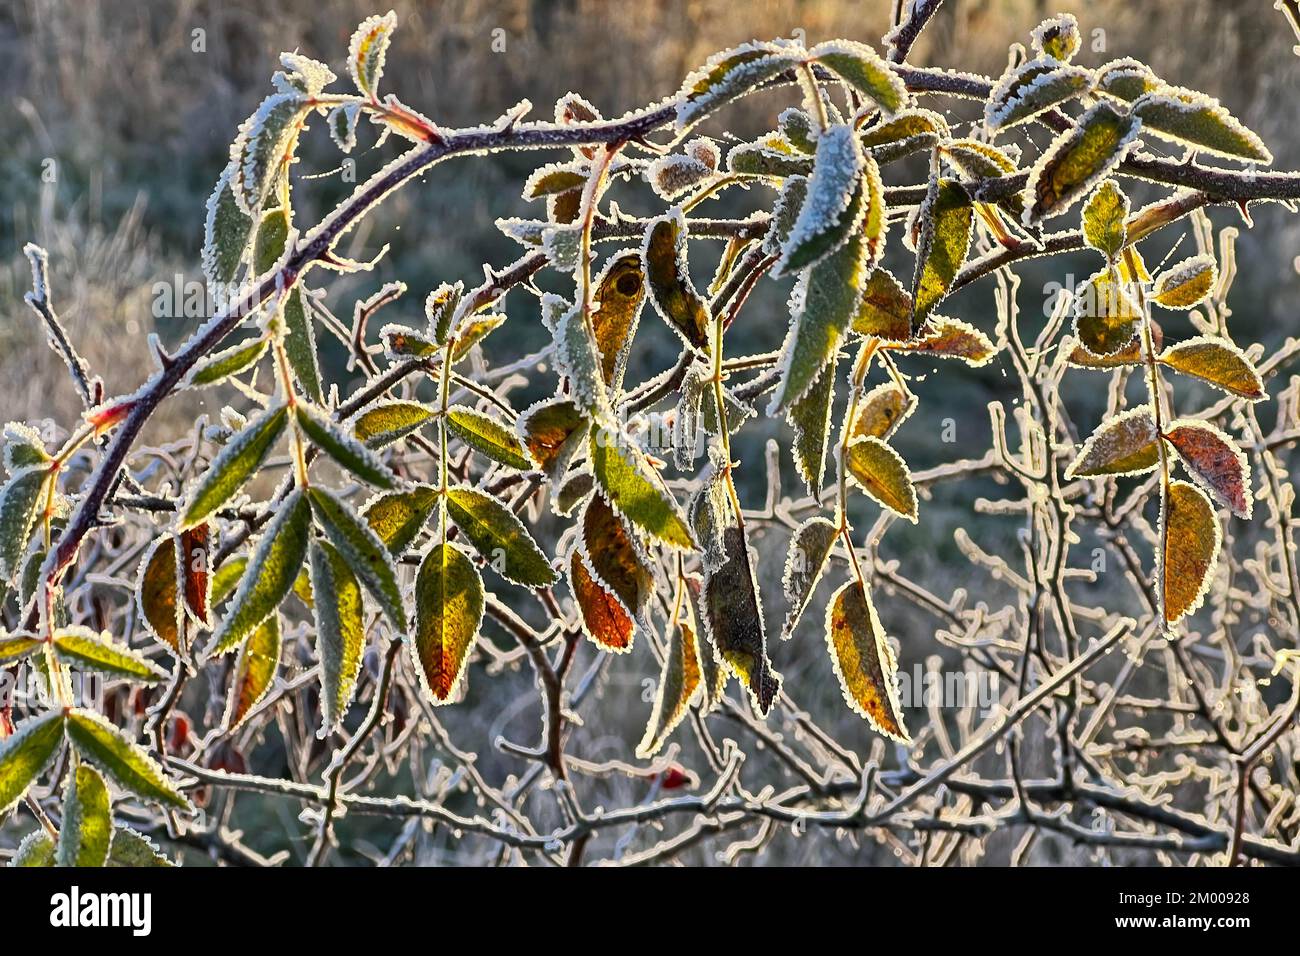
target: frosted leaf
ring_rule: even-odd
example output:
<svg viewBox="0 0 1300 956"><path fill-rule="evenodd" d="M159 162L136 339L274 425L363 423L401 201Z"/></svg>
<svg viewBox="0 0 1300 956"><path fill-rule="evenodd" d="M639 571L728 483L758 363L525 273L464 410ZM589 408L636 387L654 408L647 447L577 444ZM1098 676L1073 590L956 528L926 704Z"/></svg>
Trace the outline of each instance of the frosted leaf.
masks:
<svg viewBox="0 0 1300 956"><path fill-rule="evenodd" d="M578 267L581 250L581 226L559 225L546 227L542 232L542 248L554 268L563 272L572 272Z"/></svg>
<svg viewBox="0 0 1300 956"><path fill-rule="evenodd" d="M0 490L0 587L13 580L18 571L19 561L35 526L38 508L50 478L49 468L44 464L18 470Z"/></svg>
<svg viewBox="0 0 1300 956"><path fill-rule="evenodd" d="M324 63L296 52L281 54L280 63L284 70L283 79L296 91L312 98L316 97L338 78Z"/></svg>
<svg viewBox="0 0 1300 956"><path fill-rule="evenodd" d="M806 196L782 249L781 257L773 269L773 275L777 276L811 265L837 248L840 242L827 240L828 236L842 239L854 226L851 217L847 224L843 221L856 195L860 195L858 187L865 160L854 129L848 125L838 125L825 130L818 139L813 172L808 181Z"/></svg>
<svg viewBox="0 0 1300 956"><path fill-rule="evenodd" d="M1165 621L1172 624L1199 607L1208 591L1213 570L1219 554L1222 538L1220 526L1210 502L1198 488L1181 480L1170 483L1165 510L1161 514L1161 572Z"/></svg>
<svg viewBox="0 0 1300 956"><path fill-rule="evenodd" d="M522 199L532 200L561 194L582 189L586 184L588 176L586 164L575 162L547 164L533 171L526 181L522 191Z"/></svg>
<svg viewBox="0 0 1300 956"><path fill-rule="evenodd" d="M1074 327L1076 336L1087 350L1097 356L1112 355L1127 346L1136 336L1142 312L1115 271L1107 268L1089 278L1079 289L1075 296L1074 305L1075 310Z"/></svg>
<svg viewBox="0 0 1300 956"><path fill-rule="evenodd" d="M1209 422L1181 418L1168 424L1164 437L1177 452L1187 470L1213 497L1218 504L1229 509L1237 517L1249 520L1253 510L1253 496L1250 480L1250 468L1245 454L1231 437Z"/></svg>
<svg viewBox="0 0 1300 956"><path fill-rule="evenodd" d="M908 340L912 335L911 318L913 310L911 296L889 271L879 266L872 272L867 281L858 311L853 320L852 330L860 334L897 341Z"/></svg>
<svg viewBox="0 0 1300 956"><path fill-rule="evenodd" d="M556 124L587 123L597 121L603 118L601 112L585 98L579 94L570 91L557 100L555 106L554 117Z"/></svg>
<svg viewBox="0 0 1300 956"><path fill-rule="evenodd" d="M907 465L898 452L881 439L873 436L855 438L846 449L844 467L856 484L882 506L915 524L918 520L918 504L915 488Z"/></svg>
<svg viewBox="0 0 1300 956"><path fill-rule="evenodd" d="M537 402L521 412L516 421L516 431L532 457L546 474L553 489L560 484L574 457L584 447L588 426L585 418L574 401L564 397L555 397Z"/></svg>
<svg viewBox="0 0 1300 956"><path fill-rule="evenodd" d="M813 496L817 497L821 490L830 425L830 413L834 401L836 361L833 355L803 396L789 408L788 418L794 432L792 447L796 468Z"/></svg>
<svg viewBox="0 0 1300 956"><path fill-rule="evenodd" d="M856 41L837 39L818 44L809 53L810 57L830 70L860 93L874 101L885 114L893 114L907 103L908 93L902 79L871 47Z"/></svg>
<svg viewBox="0 0 1300 956"><path fill-rule="evenodd" d="M533 220L513 217L509 218L502 218L495 219L495 225L503 234L521 244L526 246L541 247L546 230L552 225L543 220Z"/></svg>
<svg viewBox="0 0 1300 956"><path fill-rule="evenodd" d="M1227 392L1256 402L1266 397L1262 380L1258 372L1240 349L1228 340L1203 336L1179 342L1159 354L1159 363L1182 373L1192 375Z"/></svg>
<svg viewBox="0 0 1300 956"><path fill-rule="evenodd" d="M1067 61L1078 52L1081 45L1081 36L1077 18L1072 14L1067 13L1042 21L1031 33L1031 47L1039 53L1062 61Z"/></svg>
<svg viewBox="0 0 1300 956"><path fill-rule="evenodd" d="M579 619L584 635L601 649L615 653L625 653L631 650L636 625L633 617L618 598L598 581L585 561L579 548L575 548L569 558L569 575L570 587L579 610Z"/></svg>
<svg viewBox="0 0 1300 956"><path fill-rule="evenodd" d="M1019 153L1014 146L1002 148L972 139L947 141L941 148L944 159L965 177L972 180L987 180L1015 174L1018 170L1013 152ZM1023 214L1023 195L1013 194L999 199L997 205L1007 211L1018 222Z"/></svg>
<svg viewBox="0 0 1300 956"><path fill-rule="evenodd" d="M599 493L639 531L660 542L680 549L695 549L697 545L676 502L651 460L621 428L592 425L588 450L590 465Z"/></svg>
<svg viewBox="0 0 1300 956"><path fill-rule="evenodd" d="M1134 144L1143 124L1137 116L1120 112L1108 102L1100 101L1086 112L1075 126L1059 135L1030 171L1025 193L1024 225L1029 226L1041 220L1064 212L1079 198L1089 192L1121 163Z"/></svg>
<svg viewBox="0 0 1300 956"><path fill-rule="evenodd" d="M356 144L356 138L358 120L360 113L360 104L354 103L348 103L333 108L328 115L327 123L331 137L340 150L345 154L350 153Z"/></svg>
<svg viewBox="0 0 1300 956"><path fill-rule="evenodd" d="M554 336L561 320L571 307L571 303L561 296L551 293L544 293L540 301L540 315L543 326Z"/></svg>
<svg viewBox="0 0 1300 956"><path fill-rule="evenodd" d="M874 729L893 740L909 744L910 738L902 722L902 710L899 699L897 664L873 603L862 579L856 578L842 586L829 603L826 615L826 637L835 673L840 683L846 702L854 712L867 719Z"/></svg>
<svg viewBox="0 0 1300 956"><path fill-rule="evenodd" d="M791 107L782 111L778 117L778 127L783 141L795 150L805 154L815 153L817 129L812 117L802 109Z"/></svg>
<svg viewBox="0 0 1300 956"><path fill-rule="evenodd" d="M232 163L224 170L206 204L205 227L202 251L202 267L209 284L216 288L223 288L233 283L248 256L253 227L253 218L245 212L235 194L233 183L236 167Z"/></svg>
<svg viewBox="0 0 1300 956"><path fill-rule="evenodd" d="M782 577L783 590L788 607L782 630L782 638L787 640L792 636L794 629L813 596L838 534L836 526L823 516L814 516L803 522L794 532L791 538Z"/></svg>
<svg viewBox="0 0 1300 956"><path fill-rule="evenodd" d="M580 306L572 305L562 316L555 331L556 359L561 372L567 377L570 391L581 410L600 419L610 414L609 401L602 372L601 358Z"/></svg>
<svg viewBox="0 0 1300 956"><path fill-rule="evenodd" d="M1127 220L1130 210L1130 201L1113 179L1108 179L1095 189L1085 205L1082 214L1082 232L1086 243L1113 262L1127 241Z"/></svg>
<svg viewBox="0 0 1300 956"><path fill-rule="evenodd" d="M620 393L632 345L646 297L646 281L641 257L639 251L624 249L610 256L600 272L593 280L594 294L590 316L597 351L601 358L601 368L604 381L614 395Z"/></svg>
<svg viewBox="0 0 1300 956"><path fill-rule="evenodd" d="M691 705L701 694L702 658L701 639L691 615L689 602L683 602L685 611L672 628L650 718L644 735L636 750L637 757L648 760L659 751L671 733L687 714Z"/></svg>
<svg viewBox="0 0 1300 956"><path fill-rule="evenodd" d="M711 333L711 317L708 303L697 292L691 280L687 259L687 222L679 207L668 214L652 221L647 229L641 251L651 298L656 310L669 325L690 346L701 350L708 345Z"/></svg>
<svg viewBox="0 0 1300 956"><path fill-rule="evenodd" d="M1008 69L1003 75L985 103L984 117L985 127L993 132L1025 122L1047 109L1074 98L1088 89L1092 81L1092 72L1086 69L1063 63L1049 56L1043 56Z"/></svg>
<svg viewBox="0 0 1300 956"><path fill-rule="evenodd" d="M265 99L254 114L242 123L231 148L230 156L234 169L231 181L236 201L243 212L251 216L257 212L271 191L274 177L286 159L291 145L297 134L298 120L308 107L305 98L296 92L273 94Z"/></svg>
<svg viewBox="0 0 1300 956"><path fill-rule="evenodd" d="M693 187L711 178L714 174L713 169L691 156L676 154L662 157L652 162L647 171L649 181L656 194L668 201L674 201Z"/></svg>
<svg viewBox="0 0 1300 956"><path fill-rule="evenodd" d="M9 422L4 427L3 435L4 439L3 461L5 470L12 475L23 468L47 463L51 460L37 430L21 422Z"/></svg>
<svg viewBox="0 0 1300 956"><path fill-rule="evenodd" d="M968 253L973 229L973 208L966 190L955 180L933 178L917 214L920 231L917 244L916 264L912 292L913 308L912 329L920 329L933 310L948 293Z"/></svg>
<svg viewBox="0 0 1300 956"><path fill-rule="evenodd" d="M692 466L697 456L698 435L701 427L701 416L702 404L712 398L708 374L702 364L696 363L689 368L682 382L675 411L673 442L675 463L679 469L686 470Z"/></svg>
<svg viewBox="0 0 1300 956"><path fill-rule="evenodd" d="M1097 79L1094 90L1127 102L1131 102L1161 86L1161 82L1147 66L1139 61L1131 58L1122 58L1105 64L1097 70Z"/></svg>
<svg viewBox="0 0 1300 956"><path fill-rule="evenodd" d="M374 15L363 20L350 39L349 48L349 70L356 86L364 94L374 99L383 70L386 54L396 22L395 12L390 11L382 16Z"/></svg>
<svg viewBox="0 0 1300 956"><path fill-rule="evenodd" d="M1176 142L1193 146L1199 150L1231 158L1272 164L1273 156L1261 139L1227 111L1217 100L1195 91L1167 85L1158 91L1145 94L1133 104L1133 111L1141 120L1145 129L1153 135Z"/></svg>
<svg viewBox="0 0 1300 956"><path fill-rule="evenodd" d="M880 384L867 393L858 401L858 411L851 430L852 437L871 436L887 440L903 421L907 419L919 404L914 396L909 395L893 381Z"/></svg>
<svg viewBox="0 0 1300 956"><path fill-rule="evenodd" d="M654 572L643 556L642 550L625 521L610 505L600 493L590 497L582 515L578 545L585 564L598 585L616 598L624 610L635 619L640 617L655 592Z"/></svg>
<svg viewBox="0 0 1300 956"><path fill-rule="evenodd" d="M727 157L727 169L733 173L774 178L803 177L812 171L812 162L805 156L773 148L766 140L752 143L739 143L730 150Z"/></svg>
<svg viewBox="0 0 1300 956"><path fill-rule="evenodd" d="M1153 470L1160 461L1156 427L1149 408L1143 406L1123 412L1104 421L1086 441L1074 461L1065 472L1066 478L1141 474Z"/></svg>
<svg viewBox="0 0 1300 956"><path fill-rule="evenodd" d="M698 137L687 142L684 148L686 154L712 170L717 170L721 157L720 150L714 141L706 137Z"/></svg>
<svg viewBox="0 0 1300 956"><path fill-rule="evenodd" d="M798 65L802 61L801 52L795 45L772 42L750 42L711 56L702 68L689 74L678 96L676 128L681 131L698 122L717 109L743 96L768 80Z"/></svg>
<svg viewBox="0 0 1300 956"><path fill-rule="evenodd" d="M459 307L464 291L463 283L459 282L453 283L443 283L429 293L424 304L424 309L429 331L439 345L445 344L450 331L451 324Z"/></svg>
<svg viewBox="0 0 1300 956"><path fill-rule="evenodd" d="M233 668L223 724L227 731L236 730L272 689L280 663L282 632L279 614L271 614L242 645ZM330 625L318 623L318 655L328 671L328 654L319 651L320 641L328 640L321 632ZM322 696L323 709L332 716L329 694ZM329 546L319 542L312 542L312 551ZM325 589L313 587L313 593Z"/></svg>
<svg viewBox="0 0 1300 956"><path fill-rule="evenodd" d="M1204 301L1210 294L1218 280L1217 262L1211 255L1201 255L1189 258L1171 267L1156 278L1152 296L1153 300L1162 306L1172 309L1190 309Z"/></svg>
<svg viewBox="0 0 1300 956"><path fill-rule="evenodd" d="M451 488L446 495L447 514L493 570L509 582L531 588L548 587L558 581L558 577L526 526L514 512L495 496L475 488L461 486Z"/></svg>
<svg viewBox="0 0 1300 956"><path fill-rule="evenodd" d="M939 114L930 110L914 108L898 112L889 120L864 131L859 136L862 146L869 151L881 166L920 151L931 149L949 135L949 128L945 119Z"/></svg>

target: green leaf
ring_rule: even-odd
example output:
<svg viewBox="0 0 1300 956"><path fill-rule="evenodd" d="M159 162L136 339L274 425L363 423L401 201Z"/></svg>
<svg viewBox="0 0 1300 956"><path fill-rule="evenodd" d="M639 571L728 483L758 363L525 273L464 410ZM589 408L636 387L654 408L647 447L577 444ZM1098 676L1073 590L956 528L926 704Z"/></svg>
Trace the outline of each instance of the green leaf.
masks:
<svg viewBox="0 0 1300 956"><path fill-rule="evenodd" d="M254 273L259 275L271 270L284 255L290 230L290 210L283 205L266 212L261 218L254 241L253 262Z"/></svg>
<svg viewBox="0 0 1300 956"><path fill-rule="evenodd" d="M645 297L645 278L640 253L627 250L610 257L595 281L596 306L590 315L597 349L601 357L601 370L605 384L616 394L620 389Z"/></svg>
<svg viewBox="0 0 1300 956"><path fill-rule="evenodd" d="M1161 87L1162 83L1146 65L1133 58L1121 58L1105 64L1097 70L1098 79L1094 87L1094 92L1100 92L1126 102L1131 103L1146 93L1153 91Z"/></svg>
<svg viewBox="0 0 1300 956"><path fill-rule="evenodd" d="M113 831L108 865L114 867L142 868L147 867L170 867L174 865L151 840L129 826L118 824Z"/></svg>
<svg viewBox="0 0 1300 956"><path fill-rule="evenodd" d="M1080 118L1077 124L1059 135L1030 171L1025 193L1025 210L1023 221L1027 226L1064 212L1079 198L1089 192L1121 163L1134 143L1143 124L1141 119L1130 113L1122 113L1107 101L1099 101Z"/></svg>
<svg viewBox="0 0 1300 956"><path fill-rule="evenodd" d="M362 21L351 37L349 44L348 62L350 74L359 91L369 97L374 98L383 72L386 54L391 40L391 35L396 26L396 14L391 11L383 16L373 15Z"/></svg>
<svg viewBox="0 0 1300 956"><path fill-rule="evenodd" d="M1102 423L1084 444L1075 460L1065 473L1066 478L1140 474L1154 469L1159 462L1156 425L1147 406L1141 406L1113 416Z"/></svg>
<svg viewBox="0 0 1300 956"><path fill-rule="evenodd" d="M507 316L498 312L469 317L460 325L452 351L452 363L457 363L468 355L473 347L506 321Z"/></svg>
<svg viewBox="0 0 1300 956"><path fill-rule="evenodd" d="M918 221L921 225L917 244L916 265L912 293L912 330L919 330L937 305L948 294L969 250L973 228L974 210L966 190L955 180L937 178L931 180L924 200L918 212Z"/></svg>
<svg viewBox="0 0 1300 956"><path fill-rule="evenodd" d="M1132 106L1133 113L1140 118L1145 130L1158 137L1194 147L1198 150L1234 159L1271 164L1273 156L1261 139L1227 111L1217 100L1195 91L1179 87L1167 86L1141 96Z"/></svg>
<svg viewBox="0 0 1300 956"><path fill-rule="evenodd" d="M75 709L68 713L66 720L67 736L82 757L117 783L122 788L138 796L185 810L190 809L190 804L170 782L162 768L141 748L101 716L82 709Z"/></svg>
<svg viewBox="0 0 1300 956"><path fill-rule="evenodd" d="M317 653L321 663L321 691L323 730L329 734L339 727L353 698L364 652L366 636L360 587L346 560L338 551L324 542L314 541L311 548L310 566L316 628Z"/></svg>
<svg viewBox="0 0 1300 956"><path fill-rule="evenodd" d="M20 662L25 659L42 646L43 641L29 634L0 634L0 667Z"/></svg>
<svg viewBox="0 0 1300 956"><path fill-rule="evenodd" d="M865 492L885 507L916 524L918 514L916 493L907 465L894 449L878 437L857 438L848 446L846 463L847 471Z"/></svg>
<svg viewBox="0 0 1300 956"><path fill-rule="evenodd" d="M3 435L4 440L3 461L5 470L12 475L29 466L49 464L51 459L37 430L20 422L9 422L4 426Z"/></svg>
<svg viewBox="0 0 1300 956"><path fill-rule="evenodd" d="M825 517L814 516L801 523L792 536L782 578L783 587L788 607L782 630L782 639L789 639L800 618L810 602L838 535L837 527Z"/></svg>
<svg viewBox="0 0 1300 956"><path fill-rule="evenodd" d="M642 252L651 299L656 309L672 329L689 345L700 350L708 344L710 333L710 311L707 303L696 291L692 283L687 262L687 222L679 208L653 221L648 228Z"/></svg>
<svg viewBox="0 0 1300 956"><path fill-rule="evenodd" d="M589 326L584 319L582 310L577 304L563 311L554 330L554 337L558 371L567 378L569 391L577 407L585 414L595 417L607 417L612 413L602 371L603 360ZM548 294L543 299L543 309L564 307L565 303L559 297Z"/></svg>
<svg viewBox="0 0 1300 956"><path fill-rule="evenodd" d="M0 581L11 582L18 571L21 557L29 541L50 475L48 467L41 465L18 470L0 490Z"/></svg>
<svg viewBox="0 0 1300 956"><path fill-rule="evenodd" d="M204 386L217 383L242 372L253 366L265 353L269 344L269 337L258 337L215 354L196 366L189 379L190 384L196 386Z"/></svg>
<svg viewBox="0 0 1300 956"><path fill-rule="evenodd" d="M942 140L950 136L947 121L940 114L924 109L908 109L895 114L890 120L878 124L862 132L859 139L864 149L868 150L877 163L882 166L923 150L931 150Z"/></svg>
<svg viewBox="0 0 1300 956"><path fill-rule="evenodd" d="M396 478L388 467L357 438L347 434L318 409L299 403L295 409L298 425L310 441L341 466L366 482L386 490L392 489L396 483Z"/></svg>
<svg viewBox="0 0 1300 956"><path fill-rule="evenodd" d="M870 46L850 40L838 39L817 44L809 53L809 57L826 67L859 92L870 99L887 114L895 113L907 102L908 92L902 79Z"/></svg>
<svg viewBox="0 0 1300 956"><path fill-rule="evenodd" d="M447 491L448 514L492 568L508 580L529 587L546 587L558 581L558 576L524 525L514 513L493 496L473 488L457 487Z"/></svg>
<svg viewBox="0 0 1300 956"><path fill-rule="evenodd" d="M361 513L367 523L394 556L402 554L417 537L435 508L439 499L437 489L427 485L419 485L408 491L392 492L378 496L366 504Z"/></svg>
<svg viewBox="0 0 1300 956"><path fill-rule="evenodd" d="M1129 199L1120 189L1113 179L1107 179L1094 190L1084 207L1082 215L1082 233L1087 244L1103 254L1113 262L1127 241L1127 220L1130 209Z"/></svg>
<svg viewBox="0 0 1300 956"><path fill-rule="evenodd" d="M792 447L796 467L814 498L820 494L829 432L831 409L834 401L836 361L833 356L803 397L790 406L788 417L795 434Z"/></svg>
<svg viewBox="0 0 1300 956"><path fill-rule="evenodd" d="M424 333L410 327L398 324L387 324L381 329L380 334L387 355L391 361L412 358L426 358L436 355L440 349L438 343Z"/></svg>
<svg viewBox="0 0 1300 956"><path fill-rule="evenodd" d="M1080 50L1082 39L1078 22L1075 15L1066 13L1044 20L1031 32L1031 46L1037 52L1064 62L1069 60Z"/></svg>
<svg viewBox="0 0 1300 956"><path fill-rule="evenodd" d="M529 201L556 195L583 188L587 182L587 175L584 164L570 162L549 164L532 171L525 183L522 194L522 198Z"/></svg>
<svg viewBox="0 0 1300 956"><path fill-rule="evenodd" d="M801 60L802 51L793 45L754 41L712 55L700 70L692 72L686 79L678 97L676 126L679 132L701 121L711 113L743 96L768 80L796 66Z"/></svg>
<svg viewBox="0 0 1300 956"><path fill-rule="evenodd" d="M354 426L355 437L369 447L375 449L387 446L422 427L436 416L436 411L429 406L416 402L400 400L394 400L376 404L357 417Z"/></svg>
<svg viewBox="0 0 1300 956"><path fill-rule="evenodd" d="M1129 344L1137 334L1142 315L1141 309L1128 293L1128 283L1122 282L1117 272L1109 267L1089 278L1076 292L1074 324L1075 333L1084 347L1096 356L1114 355Z"/></svg>
<svg viewBox="0 0 1300 956"><path fill-rule="evenodd" d="M633 525L654 538L672 546L689 549L694 547L694 540L679 508L642 451L623 433L593 425L590 434L589 451L593 475L602 494L612 507L626 517Z"/></svg>
<svg viewBox="0 0 1300 956"><path fill-rule="evenodd" d="M791 308L794 318L783 349L781 378L768 409L769 416L774 416L789 409L813 389L837 356L839 347L858 313L871 268L862 236L854 235L835 252L819 262L808 271L804 280L797 284L791 298Z"/></svg>
<svg viewBox="0 0 1300 956"><path fill-rule="evenodd" d="M994 145L973 139L946 141L942 147L943 157L966 178L974 180L990 179L1015 174L1018 170L1016 163L1008 153ZM998 200L997 206L1007 211L1017 222L1021 221L1024 212L1023 195L1015 193Z"/></svg>
<svg viewBox="0 0 1300 956"><path fill-rule="evenodd" d="M300 285L289 290L284 302L282 312L284 324L284 342L285 354L295 377L307 396L313 401L319 403L324 399L313 325L304 298L306 294Z"/></svg>
<svg viewBox="0 0 1300 956"><path fill-rule="evenodd" d="M1156 278L1152 296L1153 300L1165 308L1185 310L1193 308L1208 298L1218 280L1217 263L1211 255L1200 255L1185 260L1167 269Z"/></svg>
<svg viewBox="0 0 1300 956"><path fill-rule="evenodd" d="M837 124L823 131L818 138L813 171L807 182L806 194L772 271L774 276L792 273L818 262L838 249L857 228L866 212L868 203L861 181L865 165L865 158L854 128L847 124Z"/></svg>
<svg viewBox="0 0 1300 956"><path fill-rule="evenodd" d="M354 572L360 582L378 603L397 633L406 633L407 618L392 556L379 536L353 512L350 506L333 494L318 487L308 489L312 509L320 526Z"/></svg>
<svg viewBox="0 0 1300 956"><path fill-rule="evenodd" d="M1176 344L1163 351L1158 358L1160 363L1182 373L1194 376L1232 394L1256 401L1266 398L1262 377L1241 350L1228 340L1199 336Z"/></svg>
<svg viewBox="0 0 1300 956"><path fill-rule="evenodd" d="M433 546L425 556L418 571L416 583L416 624L411 647L413 660L425 691L434 704L443 704L452 699L463 677L470 650L477 637L484 610L484 589L479 573L467 556L453 545L441 543Z"/></svg>
<svg viewBox="0 0 1300 956"><path fill-rule="evenodd" d="M235 200L241 211L251 216L258 211L271 193L277 175L286 161L297 134L298 121L310 107L307 100L297 91L275 93L263 100L256 112L241 124L237 137L231 147L231 158L234 169L231 179Z"/></svg>
<svg viewBox="0 0 1300 956"><path fill-rule="evenodd" d="M7 866L13 868L46 868L55 866L55 856L56 850L55 841L43 830L38 829L23 839Z"/></svg>
<svg viewBox="0 0 1300 956"><path fill-rule="evenodd" d="M303 492L296 488L283 502L263 534L246 567L227 613L216 629L207 656L225 653L235 647L273 613L290 590L304 563L310 534L312 508Z"/></svg>
<svg viewBox="0 0 1300 956"><path fill-rule="evenodd" d="M194 490L180 523L182 529L199 524L239 491L258 469L285 428L288 412L286 404L277 404L264 412L228 441L211 463L207 471Z"/></svg>
<svg viewBox="0 0 1300 956"><path fill-rule="evenodd" d="M730 173L776 179L783 179L793 176L805 176L811 172L812 164L808 157L774 149L767 140L754 143L740 143L730 149L727 155L727 167Z"/></svg>
<svg viewBox="0 0 1300 956"><path fill-rule="evenodd" d="M1084 68L1063 63L1051 56L1042 56L1007 69L985 103L984 118L986 130L995 132L1027 121L1048 109L1073 99L1088 90L1092 81L1092 72Z"/></svg>
<svg viewBox="0 0 1300 956"><path fill-rule="evenodd" d="M528 452L514 432L496 417L482 413L468 407L457 405L448 409L446 422L449 430L473 449L501 464L522 471L532 470L535 466L529 457Z"/></svg>
<svg viewBox="0 0 1300 956"><path fill-rule="evenodd" d="M240 207L232 184L237 168L233 163L224 170L206 204L205 228L202 255L203 270L209 283L219 289L225 289L237 280L240 269L247 259L254 220Z"/></svg>
<svg viewBox="0 0 1300 956"><path fill-rule="evenodd" d="M463 284L459 282L453 284L443 283L425 298L425 312L429 330L433 334L435 343L440 346L446 343L450 330L451 322L459 307L463 294Z"/></svg>
<svg viewBox="0 0 1300 956"><path fill-rule="evenodd" d="M102 777L94 768L83 764L70 771L63 803L63 813L56 853L56 865L63 867L103 867L108 860L113 834L109 793Z"/></svg>
<svg viewBox="0 0 1300 956"><path fill-rule="evenodd" d="M281 655L282 632L279 614L272 614L256 628L251 636L241 646L232 674L230 687L227 696L224 723L227 733L232 732L239 727L273 686Z"/></svg>
<svg viewBox="0 0 1300 956"><path fill-rule="evenodd" d="M826 626L828 643L836 675L840 681L844 696L851 709L868 720L877 731L900 742L909 743L910 738L903 724L899 698L896 662L868 592L860 578L847 583L835 594L828 608Z"/></svg>
<svg viewBox="0 0 1300 956"><path fill-rule="evenodd" d="M684 602L685 612L670 630L669 640L650 718L644 735L636 750L636 756L641 759L649 759L659 752L668 737L687 714L692 703L700 695L702 666L700 645L696 629L689 612L689 602Z"/></svg>
<svg viewBox="0 0 1300 956"><path fill-rule="evenodd" d="M138 680L150 684L160 682L168 676L165 671L136 651L114 642L108 634L98 635L89 628L77 625L70 625L56 630L53 639L53 645L56 655L65 663L87 669Z"/></svg>
<svg viewBox="0 0 1300 956"><path fill-rule="evenodd" d="M14 807L40 775L52 762L64 737L64 713L56 710L29 719L19 724L12 735L0 740L0 819Z"/></svg>
<svg viewBox="0 0 1300 956"><path fill-rule="evenodd" d="M232 558L224 562L216 571L213 577L211 589L211 602L214 607L218 605L233 593L247 566L248 561L247 557L242 556Z"/></svg>

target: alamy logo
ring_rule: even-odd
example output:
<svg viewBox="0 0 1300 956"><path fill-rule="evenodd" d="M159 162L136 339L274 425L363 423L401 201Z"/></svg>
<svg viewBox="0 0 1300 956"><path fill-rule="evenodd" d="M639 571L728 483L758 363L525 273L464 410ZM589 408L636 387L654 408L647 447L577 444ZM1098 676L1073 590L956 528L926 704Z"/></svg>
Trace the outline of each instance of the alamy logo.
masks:
<svg viewBox="0 0 1300 956"><path fill-rule="evenodd" d="M136 937L149 936L151 931L151 893L135 893L83 892L74 884L68 893L56 893L51 898L50 926L61 928L94 927L128 927Z"/></svg>

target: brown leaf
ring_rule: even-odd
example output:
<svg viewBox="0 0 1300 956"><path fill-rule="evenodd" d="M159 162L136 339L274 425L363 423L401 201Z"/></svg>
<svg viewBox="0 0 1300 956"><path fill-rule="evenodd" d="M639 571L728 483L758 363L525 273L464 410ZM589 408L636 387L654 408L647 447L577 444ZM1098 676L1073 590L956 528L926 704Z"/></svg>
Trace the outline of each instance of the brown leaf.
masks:
<svg viewBox="0 0 1300 956"><path fill-rule="evenodd" d="M1210 501L1198 488L1186 482L1174 481L1170 485L1163 525L1162 573L1165 620L1171 624L1197 609L1204 598L1219 551L1221 539L1219 524Z"/></svg>
<svg viewBox="0 0 1300 956"><path fill-rule="evenodd" d="M210 546L211 526L207 521L181 531L179 542L180 554L180 577L183 587L185 605L194 620L205 627L210 625L210 603L212 567L212 554Z"/></svg>
<svg viewBox="0 0 1300 956"><path fill-rule="evenodd" d="M629 250L612 257L596 280L596 297L598 304L591 317L597 347L601 355L602 373L606 384L616 393L621 387L623 375L645 297L645 284L641 257L638 252Z"/></svg>
<svg viewBox="0 0 1300 956"><path fill-rule="evenodd" d="M1252 511L1253 497L1250 486L1250 471L1245 455L1228 436L1214 426L1202 421L1180 420L1171 423L1164 436L1177 451L1192 475L1213 494L1216 500L1239 517L1249 519Z"/></svg>
<svg viewBox="0 0 1300 956"><path fill-rule="evenodd" d="M155 637L173 652L180 652L183 611L178 594L176 538L169 534L158 539L147 553L140 566L136 596L141 615Z"/></svg>
<svg viewBox="0 0 1300 956"><path fill-rule="evenodd" d="M995 347L985 334L967 323L959 320L941 316L932 316L915 339L896 345L890 343L886 347L915 354L924 354L942 358L956 358L974 367L985 365L996 353Z"/></svg>

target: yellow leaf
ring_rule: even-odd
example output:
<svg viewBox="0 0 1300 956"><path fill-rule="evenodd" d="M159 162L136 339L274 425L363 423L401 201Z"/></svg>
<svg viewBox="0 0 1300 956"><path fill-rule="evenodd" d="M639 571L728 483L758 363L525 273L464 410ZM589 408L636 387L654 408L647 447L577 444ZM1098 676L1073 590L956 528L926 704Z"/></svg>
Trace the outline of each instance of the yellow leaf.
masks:
<svg viewBox="0 0 1300 956"><path fill-rule="evenodd" d="M906 464L896 451L876 436L855 439L848 448L846 465L849 473L868 494L885 507L915 523L918 513L916 493Z"/></svg>
<svg viewBox="0 0 1300 956"><path fill-rule="evenodd" d="M1237 347L1226 340L1201 336L1178 343L1160 354L1160 363L1182 373L1194 376L1230 393L1255 401L1265 398L1263 382L1257 370Z"/></svg>
<svg viewBox="0 0 1300 956"><path fill-rule="evenodd" d="M1209 586L1211 575L1220 549L1221 531L1213 508L1206 495L1193 485L1179 480L1170 484L1162 531L1162 573L1165 619L1172 624L1199 607Z"/></svg>
<svg viewBox="0 0 1300 956"><path fill-rule="evenodd" d="M835 672L840 682L846 701L854 711L868 720L878 732L907 744L911 739L903 724L901 706L899 700L896 663L873 604L861 580L855 579L844 585L833 597L827 612L826 634Z"/></svg>

